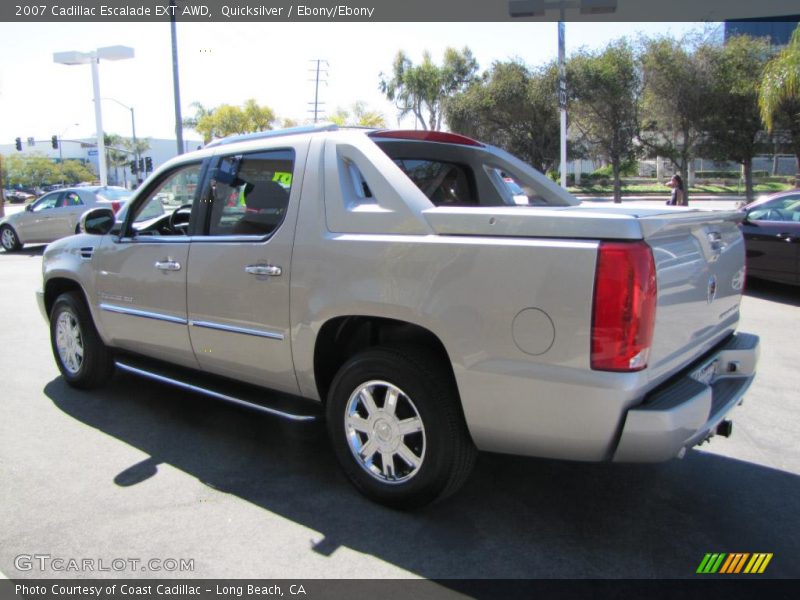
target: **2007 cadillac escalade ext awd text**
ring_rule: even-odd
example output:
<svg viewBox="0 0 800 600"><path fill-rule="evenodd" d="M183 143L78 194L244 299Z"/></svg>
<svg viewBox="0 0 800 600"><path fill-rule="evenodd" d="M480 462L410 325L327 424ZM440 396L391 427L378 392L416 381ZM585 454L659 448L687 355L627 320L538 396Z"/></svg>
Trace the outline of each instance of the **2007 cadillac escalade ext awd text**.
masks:
<svg viewBox="0 0 800 600"><path fill-rule="evenodd" d="M347 476L366 496L395 507L417 507L455 491L469 475L477 449L585 461L664 461L718 432L730 433L726 414L738 403L754 378L759 338L736 332L744 277L744 247L736 213L665 207L585 206L523 162L500 150L458 135L423 131L350 130L324 126L226 138L173 160L154 173L116 217L106 208L84 214L83 233L51 243L44 255L40 306L50 325L54 357L65 380L79 389L100 386L116 368L293 419L310 419L324 412L332 447ZM520 207L520 187L529 199Z"/></svg>

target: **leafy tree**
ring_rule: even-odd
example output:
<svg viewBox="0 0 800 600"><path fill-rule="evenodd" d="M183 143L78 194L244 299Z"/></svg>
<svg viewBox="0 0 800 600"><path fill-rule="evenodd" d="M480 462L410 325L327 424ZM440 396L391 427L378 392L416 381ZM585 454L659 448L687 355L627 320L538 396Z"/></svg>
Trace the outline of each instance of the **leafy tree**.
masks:
<svg viewBox="0 0 800 600"><path fill-rule="evenodd" d="M192 129L196 129L198 123L203 117L209 116L213 113L213 109L209 109L199 102L194 102L190 105L195 109L195 116L184 118L182 124L184 128Z"/></svg>
<svg viewBox="0 0 800 600"><path fill-rule="evenodd" d="M6 181L10 184L28 187L39 187L45 185L59 183L63 180L68 183L74 183L95 180L96 176L92 169L78 160L65 160L60 166L47 156L40 154L31 154L27 155L13 155L6 158Z"/></svg>
<svg viewBox="0 0 800 600"><path fill-rule="evenodd" d="M15 155L8 157L7 166L9 182L31 188L58 182L61 174L56 165L49 157L36 153L31 154L19 156Z"/></svg>
<svg viewBox="0 0 800 600"><path fill-rule="evenodd" d="M254 99L248 99L242 107L223 104L213 109L207 109L198 103L193 103L197 111L195 117L184 120L184 125L192 128L202 135L206 144L213 139L235 134L241 134L272 129L277 117L270 107L258 105Z"/></svg>
<svg viewBox="0 0 800 600"><path fill-rule="evenodd" d="M70 159L64 161L61 165L61 170L65 182L72 184L87 181L93 181L98 178L92 167L89 163L84 163L79 160Z"/></svg>
<svg viewBox="0 0 800 600"><path fill-rule="evenodd" d="M570 114L572 128L579 134L579 140L608 160L611 167L615 202L621 202L621 172L623 165L634 159L636 147L634 142L638 127L638 107L641 85L634 51L626 41L622 40L610 44L604 50L592 53L582 50L571 58L567 65L568 89L571 95Z"/></svg>
<svg viewBox="0 0 800 600"><path fill-rule="evenodd" d="M331 122L341 126L348 126L371 127L377 128L386 127L386 122L383 114L368 109L366 103L362 101L356 101L350 108L350 110L339 107L336 112L330 119Z"/></svg>
<svg viewBox="0 0 800 600"><path fill-rule="evenodd" d="M394 101L399 111L400 118L412 113L423 129L437 130L442 128L443 102L447 97L465 90L475 77L479 66L468 47L460 51L450 48L445 49L442 67L434 64L429 52L424 52L422 62L416 66L402 50L396 55L392 68L391 76L380 73L380 90L390 101Z"/></svg>
<svg viewBox="0 0 800 600"><path fill-rule="evenodd" d="M124 145L125 140L122 136L112 133L104 133L104 142L106 149L106 156L107 164L114 169L114 180L115 184L119 185L119 167L127 167L133 155L128 152Z"/></svg>
<svg viewBox="0 0 800 600"><path fill-rule="evenodd" d="M445 114L451 129L456 132L494 144L519 157L544 173L558 162L560 144L557 87L557 69L555 63L532 69L517 60L506 62L495 62L491 68L465 90L448 99L445 104Z"/></svg>
<svg viewBox="0 0 800 600"><path fill-rule="evenodd" d="M788 137L790 146L796 157L796 179L800 184L800 26L794 32L789 44L778 53L767 65L764 71L759 94L759 105L762 119L770 132L779 129L783 131L783 137Z"/></svg>
<svg viewBox="0 0 800 600"><path fill-rule="evenodd" d="M706 116L710 82L709 75L694 49L696 45L690 39L677 40L665 37L644 40L640 58L643 80L643 88L639 140L650 155L665 157L678 169L687 183L689 162L697 155L699 146L703 139L703 122Z"/></svg>
<svg viewBox="0 0 800 600"><path fill-rule="evenodd" d="M743 166L747 200L754 199L753 189L752 166L754 156L764 151L767 139L763 132L762 123L758 102L760 82L769 51L766 41L745 36L731 37L723 46L704 44L697 51L699 60L707 65L709 95L705 103L705 116L703 120L704 140L701 144L702 155L721 161L734 160Z"/></svg>

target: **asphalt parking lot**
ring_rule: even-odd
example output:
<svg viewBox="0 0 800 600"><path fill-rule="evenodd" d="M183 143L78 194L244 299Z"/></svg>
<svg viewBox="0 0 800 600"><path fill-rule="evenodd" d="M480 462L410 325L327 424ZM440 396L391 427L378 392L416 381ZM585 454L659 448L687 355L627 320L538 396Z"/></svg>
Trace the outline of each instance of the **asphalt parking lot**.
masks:
<svg viewBox="0 0 800 600"><path fill-rule="evenodd" d="M749 282L740 329L762 336L760 372L744 404L734 412L734 434L689 452L685 459L658 465L582 464L483 454L471 479L455 498L416 513L397 513L361 499L339 472L321 425L293 425L120 373L107 388L89 393L70 389L60 378L50 352L47 327L38 312L33 292L39 283L42 246L0 256L0 386L4 415L0 422L0 572L10 578L45 577L340 578L691 578L707 552L767 552L775 554L763 577L800 578L800 416L796 344L800 336L800 289ZM192 559L193 570L175 571L133 569L67 573L20 562L18 557L35 554L100 561Z"/></svg>

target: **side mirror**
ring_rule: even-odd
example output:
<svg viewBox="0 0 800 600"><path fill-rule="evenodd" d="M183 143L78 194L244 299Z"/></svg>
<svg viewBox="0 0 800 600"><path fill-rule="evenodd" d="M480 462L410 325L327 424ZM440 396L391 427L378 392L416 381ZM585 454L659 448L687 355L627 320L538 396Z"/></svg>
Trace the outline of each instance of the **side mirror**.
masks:
<svg viewBox="0 0 800 600"><path fill-rule="evenodd" d="M84 233L98 235L104 235L110 232L115 223L115 215L113 209L100 207L89 210L82 215L79 222L80 231Z"/></svg>
<svg viewBox="0 0 800 600"><path fill-rule="evenodd" d="M32 212L33 208L33 203L30 203L25 206L25 211L30 212Z"/></svg>

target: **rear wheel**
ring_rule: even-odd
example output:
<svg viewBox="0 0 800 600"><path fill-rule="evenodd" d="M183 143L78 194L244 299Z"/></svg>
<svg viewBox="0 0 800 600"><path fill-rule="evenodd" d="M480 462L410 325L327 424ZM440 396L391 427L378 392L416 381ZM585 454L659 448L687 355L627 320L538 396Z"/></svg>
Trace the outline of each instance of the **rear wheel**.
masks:
<svg viewBox="0 0 800 600"><path fill-rule="evenodd" d="M56 300L50 313L51 344L57 365L67 383L75 388L90 389L98 387L105 383L113 371L113 359L111 353L100 338L82 296L76 292L70 292L60 295Z"/></svg>
<svg viewBox="0 0 800 600"><path fill-rule="evenodd" d="M436 356L413 348L377 347L355 355L342 366L332 383L327 406L327 425L336 455L347 476L364 495L378 502L397 508L416 508L445 497L456 491L466 480L474 463L476 451L467 431L452 378Z"/></svg>
<svg viewBox="0 0 800 600"><path fill-rule="evenodd" d="M11 252L16 251L22 248L22 246L14 229L8 225L3 225L0 229L0 243L6 252Z"/></svg>

